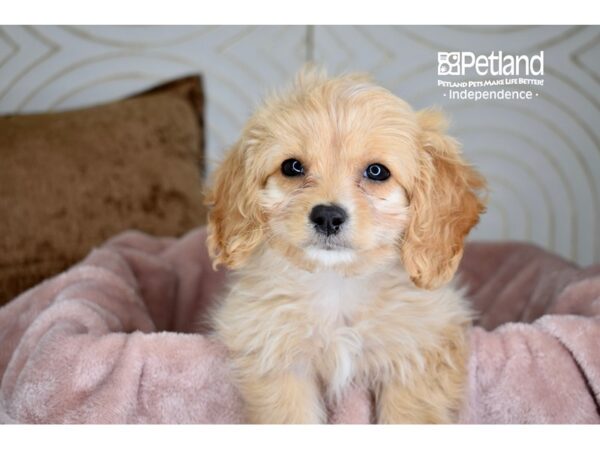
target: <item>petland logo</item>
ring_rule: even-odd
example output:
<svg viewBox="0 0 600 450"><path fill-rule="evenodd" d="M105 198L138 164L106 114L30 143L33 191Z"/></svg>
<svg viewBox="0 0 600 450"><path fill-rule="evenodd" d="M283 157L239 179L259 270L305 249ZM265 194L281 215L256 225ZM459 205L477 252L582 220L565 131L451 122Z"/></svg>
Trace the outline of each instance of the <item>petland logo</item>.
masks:
<svg viewBox="0 0 600 450"><path fill-rule="evenodd" d="M458 51L460 52L438 52L438 76L464 76L473 72L480 76L544 76L544 50L533 56L523 55L513 55L505 54L501 51L497 52L493 51L488 55L476 55L472 52Z"/></svg>

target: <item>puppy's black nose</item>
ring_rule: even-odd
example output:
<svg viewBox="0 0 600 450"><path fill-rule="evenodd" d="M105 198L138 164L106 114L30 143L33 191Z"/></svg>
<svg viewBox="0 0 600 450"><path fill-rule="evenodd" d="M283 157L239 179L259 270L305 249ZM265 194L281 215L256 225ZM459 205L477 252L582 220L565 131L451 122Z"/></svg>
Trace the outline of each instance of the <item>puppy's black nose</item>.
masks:
<svg viewBox="0 0 600 450"><path fill-rule="evenodd" d="M347 215L344 209L334 204L330 205L325 205L322 204L314 206L309 216L315 227L318 232L328 236L337 234L340 230L342 225L347 219Z"/></svg>

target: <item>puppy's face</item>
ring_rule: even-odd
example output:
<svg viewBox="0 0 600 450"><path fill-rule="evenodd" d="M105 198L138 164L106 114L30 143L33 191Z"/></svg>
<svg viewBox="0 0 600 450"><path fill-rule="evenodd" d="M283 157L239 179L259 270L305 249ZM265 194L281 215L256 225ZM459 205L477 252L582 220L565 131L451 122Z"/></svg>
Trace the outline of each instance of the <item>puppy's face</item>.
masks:
<svg viewBox="0 0 600 450"><path fill-rule="evenodd" d="M395 250L408 222L408 196L418 164L416 150L416 117L407 106L384 90L356 82L339 87L335 92L317 88L308 97L285 103L285 125L276 120L266 120L266 131L270 139L264 151L266 155L264 184L259 192L261 205L267 218L267 225L271 238L269 242L298 264L345 269L370 262L371 267L399 254Z"/></svg>
<svg viewBox="0 0 600 450"><path fill-rule="evenodd" d="M217 171L215 189L208 195L211 206L209 245L216 260L238 268L259 245L271 246L299 266L312 270L326 267L344 271L376 267L394 258L400 258L416 284L425 287L434 287L452 276L460 258L464 236L477 220L483 207L473 190L483 187L482 179L461 160L456 143L442 134L443 118L436 112L415 113L407 104L384 89L356 76L330 79L309 73L299 80L291 93L269 99L249 121L240 140Z"/></svg>

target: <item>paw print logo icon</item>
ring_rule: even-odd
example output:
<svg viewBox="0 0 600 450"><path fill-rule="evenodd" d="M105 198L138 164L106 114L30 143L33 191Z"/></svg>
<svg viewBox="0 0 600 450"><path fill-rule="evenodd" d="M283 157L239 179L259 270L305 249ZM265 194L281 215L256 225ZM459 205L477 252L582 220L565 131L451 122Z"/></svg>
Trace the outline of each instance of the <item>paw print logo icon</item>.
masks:
<svg viewBox="0 0 600 450"><path fill-rule="evenodd" d="M438 75L460 75L460 52L438 52Z"/></svg>

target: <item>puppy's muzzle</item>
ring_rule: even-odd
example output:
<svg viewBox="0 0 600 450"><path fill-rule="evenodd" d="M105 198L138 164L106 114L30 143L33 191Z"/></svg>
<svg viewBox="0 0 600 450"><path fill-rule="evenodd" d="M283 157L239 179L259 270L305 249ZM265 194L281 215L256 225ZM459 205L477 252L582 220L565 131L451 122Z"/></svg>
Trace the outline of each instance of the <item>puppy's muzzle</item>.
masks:
<svg viewBox="0 0 600 450"><path fill-rule="evenodd" d="M320 204L313 207L309 217L314 226L315 230L319 233L329 236L338 234L347 218L347 214L345 210L339 206L334 204L328 205Z"/></svg>

